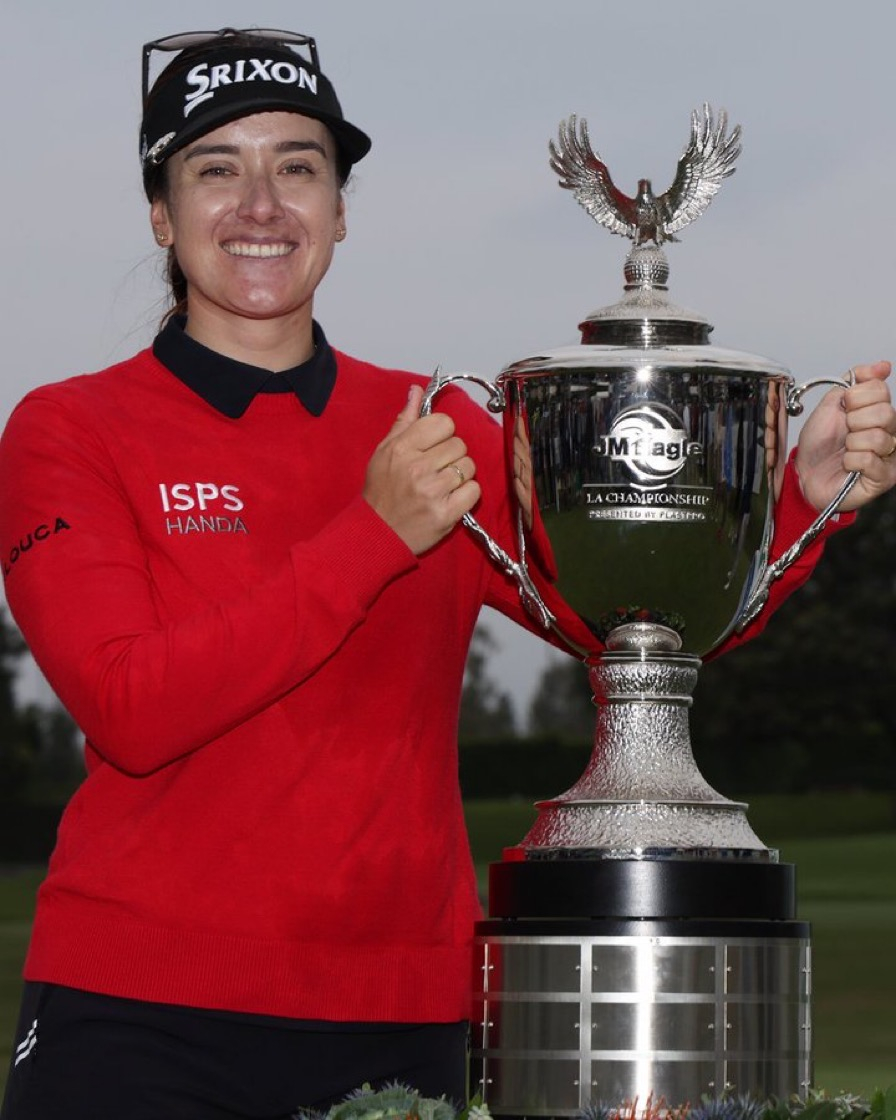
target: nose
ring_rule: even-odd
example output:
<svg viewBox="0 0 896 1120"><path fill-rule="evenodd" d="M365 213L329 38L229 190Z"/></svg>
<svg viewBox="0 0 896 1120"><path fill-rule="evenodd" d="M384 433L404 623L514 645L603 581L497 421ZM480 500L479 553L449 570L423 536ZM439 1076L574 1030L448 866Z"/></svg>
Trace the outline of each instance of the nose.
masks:
<svg viewBox="0 0 896 1120"><path fill-rule="evenodd" d="M283 215L284 211L275 183L265 173L255 173L244 177L244 190L238 208L239 217L245 217L260 223L265 223L275 220Z"/></svg>

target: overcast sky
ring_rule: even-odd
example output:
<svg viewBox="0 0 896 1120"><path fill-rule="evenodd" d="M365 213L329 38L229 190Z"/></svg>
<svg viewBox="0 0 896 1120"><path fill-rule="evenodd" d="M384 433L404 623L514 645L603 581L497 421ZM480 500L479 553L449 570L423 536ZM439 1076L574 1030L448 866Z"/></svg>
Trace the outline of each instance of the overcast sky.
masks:
<svg viewBox="0 0 896 1120"><path fill-rule="evenodd" d="M669 249L672 297L715 323L714 343L767 355L790 367L799 379L841 373L855 361L894 356L892 252L896 243L893 49L896 13L892 0L860 0L832 6L806 0L647 0L626 4L589 0L309 0L305 3L168 0L136 4L115 0L4 0L0 68L6 215L2 303L6 362L0 386L0 422L29 387L111 364L150 343L164 298L138 167L140 48L144 41L175 32L256 25L311 33L348 117L373 136L373 153L358 167L349 198L349 233L317 298L316 313L335 346L377 363L429 372L436 364L496 376L505 364L537 350L578 341L576 326L587 311L618 299L626 242L597 227L558 184L547 162L547 145L568 113L582 115L618 186L632 194L639 176L665 190L688 138L690 112L707 100L744 127L743 157L707 213ZM519 700L545 665L546 646L489 617L503 650L495 672Z"/></svg>

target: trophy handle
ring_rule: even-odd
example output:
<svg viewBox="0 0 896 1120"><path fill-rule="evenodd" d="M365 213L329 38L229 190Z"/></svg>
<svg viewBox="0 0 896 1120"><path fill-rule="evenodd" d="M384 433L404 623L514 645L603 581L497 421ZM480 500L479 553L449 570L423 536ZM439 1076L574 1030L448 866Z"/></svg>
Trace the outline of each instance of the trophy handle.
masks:
<svg viewBox="0 0 896 1120"><path fill-rule="evenodd" d="M771 586L804 552L809 545L816 539L832 516L859 480L860 472L850 472L836 496L802 535L777 561L767 567L758 584L749 598L737 623L738 632L742 631L760 612L766 604ZM848 389L855 383L851 369L844 379L823 378L810 381L798 386L789 386L785 395L785 408L789 416L800 416L803 411L802 396L810 389L824 385Z"/></svg>
<svg viewBox="0 0 896 1120"><path fill-rule="evenodd" d="M518 563L493 539L472 514L467 513L462 516L462 523L484 546L493 562L516 582L521 599L526 609L547 630L556 619L544 602L530 577L526 563L524 538L519 534L521 559ZM490 396L486 406L491 413L502 413L506 407L506 397L501 386L473 373L444 373L438 366L425 390L420 410L420 417L431 414L434 401L440 392L449 385L458 382L472 382L485 389Z"/></svg>

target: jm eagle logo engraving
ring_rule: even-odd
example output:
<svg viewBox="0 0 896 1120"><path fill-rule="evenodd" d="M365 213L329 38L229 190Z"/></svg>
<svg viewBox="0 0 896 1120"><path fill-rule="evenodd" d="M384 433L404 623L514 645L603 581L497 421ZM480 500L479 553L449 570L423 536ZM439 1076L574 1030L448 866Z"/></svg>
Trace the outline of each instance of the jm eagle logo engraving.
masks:
<svg viewBox="0 0 896 1120"><path fill-rule="evenodd" d="M597 438L595 453L600 457L623 463L638 487L645 488L658 488L664 486L681 471L689 459L702 456L703 448L700 443L689 438L680 418L672 409L661 404L647 403L625 409L615 418L607 435Z"/></svg>

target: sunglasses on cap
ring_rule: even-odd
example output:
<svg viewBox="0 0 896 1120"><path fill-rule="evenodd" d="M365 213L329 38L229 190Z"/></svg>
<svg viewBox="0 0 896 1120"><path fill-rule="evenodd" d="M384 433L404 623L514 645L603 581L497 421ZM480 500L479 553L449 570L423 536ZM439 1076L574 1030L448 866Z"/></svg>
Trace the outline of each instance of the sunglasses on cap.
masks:
<svg viewBox="0 0 896 1120"><path fill-rule="evenodd" d="M226 45L228 39L238 36L247 36L259 41L290 47L301 57L300 48L306 48L312 65L316 70L320 70L315 39L309 36L283 30L263 28L252 28L244 29L225 28L215 31L198 31L171 35L144 44L142 60L142 103L145 112L150 89L150 74L151 60L154 53L175 53L186 49L208 45Z"/></svg>

